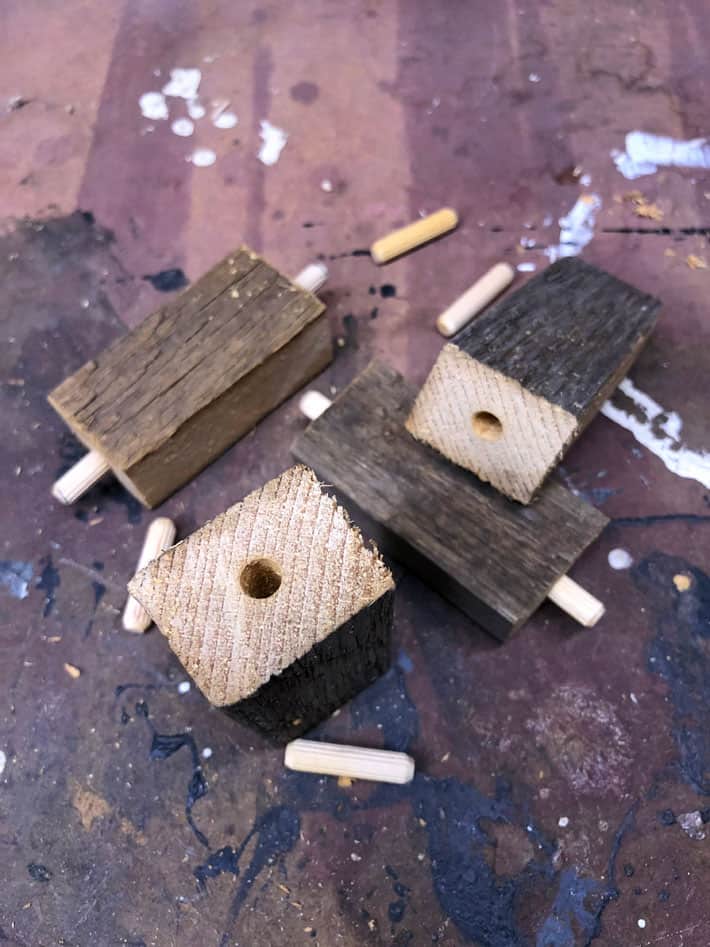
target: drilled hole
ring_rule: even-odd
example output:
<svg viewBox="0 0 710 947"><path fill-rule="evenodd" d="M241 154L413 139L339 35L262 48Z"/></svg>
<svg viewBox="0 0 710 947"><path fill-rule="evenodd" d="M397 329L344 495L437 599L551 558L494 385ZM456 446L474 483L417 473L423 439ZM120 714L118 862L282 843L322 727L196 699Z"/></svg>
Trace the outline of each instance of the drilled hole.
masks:
<svg viewBox="0 0 710 947"><path fill-rule="evenodd" d="M257 599L263 599L271 596L280 588L282 577L278 566L273 560L266 558L259 558L247 563L242 569L240 576L240 585L247 596Z"/></svg>
<svg viewBox="0 0 710 947"><path fill-rule="evenodd" d="M501 421L493 414L487 411L479 411L474 414L472 418L472 425L474 433L479 437L485 440L494 441L499 440L503 433L503 427Z"/></svg>

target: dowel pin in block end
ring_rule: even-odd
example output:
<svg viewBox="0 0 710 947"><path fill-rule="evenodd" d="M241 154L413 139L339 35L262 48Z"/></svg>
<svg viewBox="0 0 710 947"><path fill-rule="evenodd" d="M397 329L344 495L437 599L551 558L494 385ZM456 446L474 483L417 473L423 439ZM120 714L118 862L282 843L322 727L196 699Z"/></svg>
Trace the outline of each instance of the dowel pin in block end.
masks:
<svg viewBox="0 0 710 947"><path fill-rule="evenodd" d="M293 281L298 287L315 295L325 283L328 277L328 268L323 262L316 262L310 264L300 271Z"/></svg>
<svg viewBox="0 0 710 947"><path fill-rule="evenodd" d="M73 504L109 471L110 467L99 452L91 450L54 483L51 489L52 495L60 502L66 505Z"/></svg>
<svg viewBox="0 0 710 947"><path fill-rule="evenodd" d="M585 627L593 627L605 613L605 607L603 603L568 576L564 575L553 585L548 594L549 599L576 621Z"/></svg>

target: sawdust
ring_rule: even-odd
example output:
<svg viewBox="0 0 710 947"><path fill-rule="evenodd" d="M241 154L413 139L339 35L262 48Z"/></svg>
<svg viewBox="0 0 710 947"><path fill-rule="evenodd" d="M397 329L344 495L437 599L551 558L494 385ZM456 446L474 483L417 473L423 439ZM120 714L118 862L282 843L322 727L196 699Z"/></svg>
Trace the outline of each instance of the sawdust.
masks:
<svg viewBox="0 0 710 947"><path fill-rule="evenodd" d="M75 783L72 798L72 804L79 814L83 828L89 832L92 828L94 821L107 815L111 812L111 807L105 799L93 791Z"/></svg>
<svg viewBox="0 0 710 947"><path fill-rule="evenodd" d="M654 203L648 201L640 191L635 190L623 195L623 201L632 204L635 215L640 218L649 219L657 221L663 220L664 215L662 210Z"/></svg>
<svg viewBox="0 0 710 947"><path fill-rule="evenodd" d="M702 258L694 254L689 254L686 259L686 262L689 268L693 270L702 269L707 269L707 262Z"/></svg>

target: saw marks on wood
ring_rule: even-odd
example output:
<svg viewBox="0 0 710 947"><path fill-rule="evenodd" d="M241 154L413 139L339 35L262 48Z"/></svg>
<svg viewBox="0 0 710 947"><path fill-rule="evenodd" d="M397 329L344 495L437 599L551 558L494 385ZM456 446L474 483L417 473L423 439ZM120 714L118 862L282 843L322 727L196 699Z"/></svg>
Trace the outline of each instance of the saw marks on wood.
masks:
<svg viewBox="0 0 710 947"><path fill-rule="evenodd" d="M519 498L531 496L546 475L552 458L557 458L575 430L576 419L562 409L529 392L517 382L470 358L453 344L447 344L437 360L406 422L406 429L420 440L434 447L455 463L477 473L482 480L490 481L509 496Z"/></svg>
<svg viewBox="0 0 710 947"><path fill-rule="evenodd" d="M587 425L632 364L655 325L660 301L576 258L566 258L555 263L522 287L485 311L445 347L419 395L406 425L412 434L515 500L529 503L556 462Z"/></svg>
<svg viewBox="0 0 710 947"><path fill-rule="evenodd" d="M393 588L392 576L376 551L368 547L335 500L325 493L310 469L297 465L254 492L154 561L131 581L129 591L142 604L168 640L173 651L211 703L220 706L233 704L252 694L273 675L277 675L354 616Z"/></svg>

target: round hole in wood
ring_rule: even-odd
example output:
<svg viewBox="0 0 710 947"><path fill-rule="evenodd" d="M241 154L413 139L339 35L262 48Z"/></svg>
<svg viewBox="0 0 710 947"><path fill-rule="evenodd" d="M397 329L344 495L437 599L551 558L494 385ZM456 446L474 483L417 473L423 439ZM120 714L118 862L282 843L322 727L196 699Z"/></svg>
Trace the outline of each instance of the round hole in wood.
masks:
<svg viewBox="0 0 710 947"><path fill-rule="evenodd" d="M267 558L258 558L247 563L242 569L240 575L240 586L247 596L257 599L264 599L273 595L280 587L282 580L281 572L276 562Z"/></svg>
<svg viewBox="0 0 710 947"><path fill-rule="evenodd" d="M472 418L472 425L474 433L481 438L490 441L496 441L503 435L503 427L501 422L493 413L486 411L479 411L474 414Z"/></svg>

